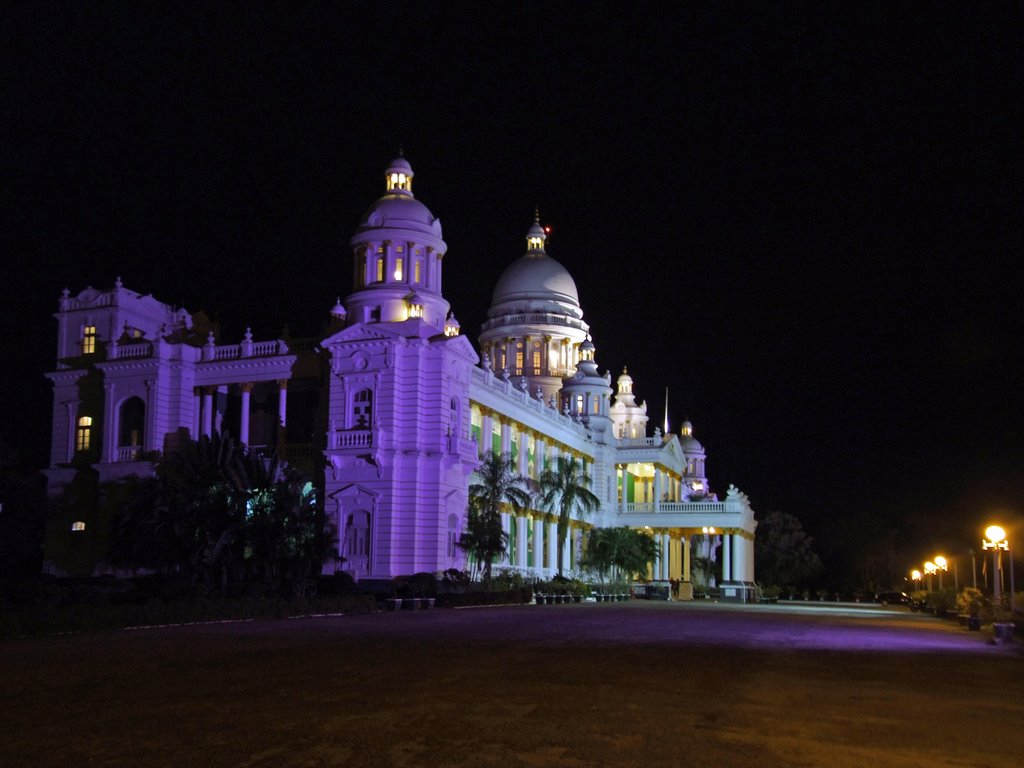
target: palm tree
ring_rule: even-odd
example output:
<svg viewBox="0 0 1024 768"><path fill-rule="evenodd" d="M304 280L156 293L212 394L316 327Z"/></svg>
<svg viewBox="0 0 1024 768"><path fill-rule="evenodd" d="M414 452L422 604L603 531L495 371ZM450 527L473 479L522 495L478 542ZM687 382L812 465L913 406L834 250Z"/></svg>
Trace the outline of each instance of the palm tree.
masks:
<svg viewBox="0 0 1024 768"><path fill-rule="evenodd" d="M504 555L509 535L501 529L501 507L508 504L517 515L521 515L529 506L532 497L525 488L526 480L514 470L514 462L510 453L488 455L475 472L480 481L469 485L469 523L459 542L460 547L474 554L478 564L482 563L485 580L490 580L492 561Z"/></svg>
<svg viewBox="0 0 1024 768"><path fill-rule="evenodd" d="M554 469L545 469L539 480L540 507L544 510L558 515L557 530L558 545L557 564L558 576L562 577L563 573L564 543L567 535L570 518L574 515L581 517L596 511L601 504L598 498L589 488L592 479L586 474L584 465L575 457L559 456Z"/></svg>

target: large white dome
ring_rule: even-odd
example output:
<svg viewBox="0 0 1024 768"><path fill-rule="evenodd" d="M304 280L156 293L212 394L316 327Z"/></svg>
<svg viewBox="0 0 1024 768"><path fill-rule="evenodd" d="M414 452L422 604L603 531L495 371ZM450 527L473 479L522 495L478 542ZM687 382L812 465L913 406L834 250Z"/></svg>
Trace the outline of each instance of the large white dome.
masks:
<svg viewBox="0 0 1024 768"><path fill-rule="evenodd" d="M522 306L524 310L539 308L535 305L554 302L579 308L578 292L574 280L564 266L543 252L532 252L521 257L506 268L495 285L492 300L492 310L500 308L501 312L506 312L510 309L509 304Z"/></svg>

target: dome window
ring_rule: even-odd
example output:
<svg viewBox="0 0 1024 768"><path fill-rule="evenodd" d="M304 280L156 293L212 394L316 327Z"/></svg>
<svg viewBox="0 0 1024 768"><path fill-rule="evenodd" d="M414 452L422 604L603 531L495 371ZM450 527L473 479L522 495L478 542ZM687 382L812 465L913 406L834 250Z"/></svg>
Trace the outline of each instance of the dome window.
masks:
<svg viewBox="0 0 1024 768"><path fill-rule="evenodd" d="M85 531L86 529L86 523L83 521L74 521L71 526L71 530L76 532Z"/></svg>
<svg viewBox="0 0 1024 768"><path fill-rule="evenodd" d="M395 261L394 279L397 281L401 281L403 278L403 259L399 256Z"/></svg>
<svg viewBox="0 0 1024 768"><path fill-rule="evenodd" d="M423 315L423 305L419 303L408 303L408 316L411 318L421 318Z"/></svg>
<svg viewBox="0 0 1024 768"><path fill-rule="evenodd" d="M460 335L460 325L453 313L449 313L445 326L444 334L448 337L452 337Z"/></svg>
<svg viewBox="0 0 1024 768"><path fill-rule="evenodd" d="M401 172L393 171L387 175L386 184L386 188L388 192L398 190L411 192L412 176Z"/></svg>

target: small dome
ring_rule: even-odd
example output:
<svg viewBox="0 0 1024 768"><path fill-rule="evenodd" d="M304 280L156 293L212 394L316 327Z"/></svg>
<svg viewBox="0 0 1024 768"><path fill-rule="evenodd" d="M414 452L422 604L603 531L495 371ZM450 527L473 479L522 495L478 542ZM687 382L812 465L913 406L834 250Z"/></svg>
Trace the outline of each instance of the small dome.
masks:
<svg viewBox="0 0 1024 768"><path fill-rule="evenodd" d="M385 174L386 194L380 198L366 211L359 224L355 241L361 233L376 229L397 229L430 235L437 238L442 238L440 222L425 205L415 199L411 188L413 173L410 163L401 155L390 163Z"/></svg>
<svg viewBox="0 0 1024 768"><path fill-rule="evenodd" d="M686 453L703 453L704 449L701 443L691 435L692 436L684 436L680 441L681 448Z"/></svg>

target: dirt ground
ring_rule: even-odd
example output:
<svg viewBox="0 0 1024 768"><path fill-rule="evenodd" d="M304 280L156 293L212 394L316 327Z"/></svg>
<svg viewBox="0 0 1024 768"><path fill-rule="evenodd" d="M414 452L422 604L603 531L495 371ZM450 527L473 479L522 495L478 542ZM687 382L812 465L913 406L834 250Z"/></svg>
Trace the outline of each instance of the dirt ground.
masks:
<svg viewBox="0 0 1024 768"><path fill-rule="evenodd" d="M999 646L951 624L898 609L830 609L636 602L628 604L506 607L167 628L0 643L0 766L18 766L536 766L683 766L690 768L732 766L860 768L1024 765L1024 656L1019 645Z"/></svg>

